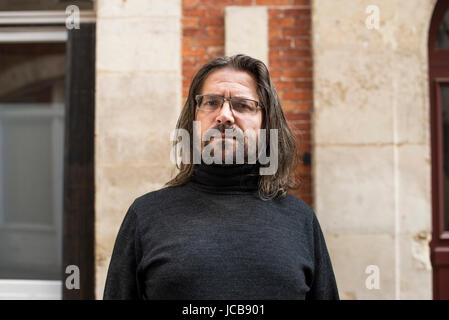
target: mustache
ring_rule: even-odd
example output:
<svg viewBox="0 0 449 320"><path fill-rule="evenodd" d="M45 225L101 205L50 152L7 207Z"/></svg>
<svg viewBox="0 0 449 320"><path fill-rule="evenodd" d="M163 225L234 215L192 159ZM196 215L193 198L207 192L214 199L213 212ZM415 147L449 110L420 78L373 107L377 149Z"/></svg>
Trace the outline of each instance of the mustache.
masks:
<svg viewBox="0 0 449 320"><path fill-rule="evenodd" d="M224 134L226 129L229 130L231 134L238 132L243 133L243 132L241 129L234 125L220 124L208 129L207 131L212 130L217 130L221 133Z"/></svg>

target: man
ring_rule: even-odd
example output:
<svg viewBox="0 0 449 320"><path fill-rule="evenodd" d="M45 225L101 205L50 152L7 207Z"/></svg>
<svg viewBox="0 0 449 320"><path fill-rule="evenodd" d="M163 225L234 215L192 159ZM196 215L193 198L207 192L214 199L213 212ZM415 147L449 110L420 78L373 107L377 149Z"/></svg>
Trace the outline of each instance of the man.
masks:
<svg viewBox="0 0 449 320"><path fill-rule="evenodd" d="M266 66L259 60L243 55L218 58L204 65L193 78L187 100L176 127L188 133L193 140L201 138L200 145L184 144L179 174L163 188L138 197L129 208L117 236L106 280L104 299L339 299L335 278L323 235L313 210L297 197L286 193L296 187L295 172L298 155L295 141L285 119L280 102ZM237 149L244 150L244 163L238 162ZM253 158L254 140L257 144L257 160ZM270 174L262 170L271 166L277 169ZM227 133L240 133L239 140ZM243 131L257 133L249 134L241 139ZM264 152L269 154L269 159L261 157Z"/></svg>

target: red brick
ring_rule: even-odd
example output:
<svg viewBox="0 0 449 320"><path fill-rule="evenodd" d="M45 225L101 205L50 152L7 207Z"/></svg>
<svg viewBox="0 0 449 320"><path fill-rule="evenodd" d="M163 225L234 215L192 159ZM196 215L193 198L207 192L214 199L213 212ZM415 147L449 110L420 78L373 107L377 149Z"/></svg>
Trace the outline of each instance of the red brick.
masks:
<svg viewBox="0 0 449 320"><path fill-rule="evenodd" d="M196 73L198 70L197 68L191 67L184 67L182 70L182 72L183 76L188 77L193 77Z"/></svg>
<svg viewBox="0 0 449 320"><path fill-rule="evenodd" d="M197 57L193 56L187 57L188 56L183 56L183 61L182 65L188 67L194 67L198 65L198 61ZM185 49L184 47L183 49Z"/></svg>
<svg viewBox="0 0 449 320"><path fill-rule="evenodd" d="M295 169L295 173L301 177L301 178L305 175L311 175L311 173L310 166L305 166L301 164L299 166L298 164L296 171ZM309 143L305 142L303 143L298 143L297 145L298 149L300 149L302 145L310 145Z"/></svg>
<svg viewBox="0 0 449 320"><path fill-rule="evenodd" d="M224 38L220 37L206 37L208 38L200 39L199 42L199 46L224 46Z"/></svg>
<svg viewBox="0 0 449 320"><path fill-rule="evenodd" d="M183 31L183 37L198 37L207 35L207 33L205 29L203 28L184 28Z"/></svg>
<svg viewBox="0 0 449 320"><path fill-rule="evenodd" d="M270 73L270 75L273 81L273 78L277 78L281 76L282 72L279 70L271 70Z"/></svg>
<svg viewBox="0 0 449 320"><path fill-rule="evenodd" d="M276 89L280 90L285 89L295 89L296 87L296 82L294 81L277 81L275 85Z"/></svg>
<svg viewBox="0 0 449 320"><path fill-rule="evenodd" d="M309 37L304 37L306 38L298 38L294 39L294 47L297 48L303 48L310 47L311 44L310 41Z"/></svg>
<svg viewBox="0 0 449 320"><path fill-rule="evenodd" d="M309 80L311 81L298 81L296 84L296 88L301 89L313 89L313 83L311 79Z"/></svg>
<svg viewBox="0 0 449 320"><path fill-rule="evenodd" d="M270 18L269 21L269 27L292 27L295 23L295 19L292 17L287 17L283 18Z"/></svg>
<svg viewBox="0 0 449 320"><path fill-rule="evenodd" d="M293 40L285 39L280 39L276 38L274 39L270 39L269 42L269 46L272 47L284 47L288 48L291 47L292 41Z"/></svg>
<svg viewBox="0 0 449 320"><path fill-rule="evenodd" d="M196 38L190 37L184 37L182 40L182 48L190 48L194 47L198 45L198 40Z"/></svg>
<svg viewBox="0 0 449 320"><path fill-rule="evenodd" d="M253 1L254 0L234 0L234 5L237 5L248 6L252 5Z"/></svg>
<svg viewBox="0 0 449 320"><path fill-rule="evenodd" d="M311 100L312 98L312 92L310 91L301 91L295 90L297 91L290 91L283 93L283 98L287 100Z"/></svg>
<svg viewBox="0 0 449 320"><path fill-rule="evenodd" d="M283 52L282 56L287 57L310 57L311 55L311 51L308 49L285 49Z"/></svg>
<svg viewBox="0 0 449 320"><path fill-rule="evenodd" d="M224 26L224 17L204 17L199 19L199 24L200 22L201 27L210 26Z"/></svg>
<svg viewBox="0 0 449 320"><path fill-rule="evenodd" d="M183 87L184 88L189 88L191 83L190 79L189 78L182 81Z"/></svg>
<svg viewBox="0 0 449 320"><path fill-rule="evenodd" d="M285 100L282 102L283 108L288 111L307 112L312 110L313 106L312 101L297 101Z"/></svg>
<svg viewBox="0 0 449 320"><path fill-rule="evenodd" d="M208 36L220 36L224 37L224 27L207 27L203 29L205 29Z"/></svg>
<svg viewBox="0 0 449 320"><path fill-rule="evenodd" d="M224 16L224 9L223 7L219 7L217 8L207 8L206 12L206 16L211 17L215 17Z"/></svg>
<svg viewBox="0 0 449 320"><path fill-rule="evenodd" d="M301 17L309 18L311 15L310 9L298 9L294 8L296 9L287 9L283 10L283 14L286 16L290 16Z"/></svg>
<svg viewBox="0 0 449 320"><path fill-rule="evenodd" d="M206 49L203 47L199 47L194 49L190 48L183 48L183 53L182 51L183 56L201 56L205 54L206 53Z"/></svg>
<svg viewBox="0 0 449 320"><path fill-rule="evenodd" d="M311 145L311 143L304 143L299 146L299 148L300 152L304 153L305 152L309 152L309 154L312 150Z"/></svg>
<svg viewBox="0 0 449 320"><path fill-rule="evenodd" d="M282 71L282 77L285 78L312 78L312 70L304 69L288 69Z"/></svg>
<svg viewBox="0 0 449 320"><path fill-rule="evenodd" d="M256 5L265 5L269 6L271 5L275 6L282 5L291 5L292 1L293 0L256 0Z"/></svg>
<svg viewBox="0 0 449 320"><path fill-rule="evenodd" d="M224 54L224 47L222 46L210 46L206 48L208 57L209 56L214 56L212 57L223 56Z"/></svg>
<svg viewBox="0 0 449 320"><path fill-rule="evenodd" d="M290 122L291 128L294 128L298 130L306 130L310 131L311 127L311 125L310 121L301 121L293 120L291 121Z"/></svg>
<svg viewBox="0 0 449 320"><path fill-rule="evenodd" d="M196 17L205 16L206 12L207 12L206 9L202 8L203 9L193 8L183 8L183 9L182 13L184 17Z"/></svg>
<svg viewBox="0 0 449 320"><path fill-rule="evenodd" d="M270 60L270 68L292 68L290 69L299 68L307 68L312 66L312 64L311 59L307 60L301 59L302 60L296 59L292 60L288 60L284 58L282 59L283 58L279 59L274 59Z"/></svg>
<svg viewBox="0 0 449 320"><path fill-rule="evenodd" d="M309 35L310 33L310 28L283 28L282 31L283 36L294 36Z"/></svg>
<svg viewBox="0 0 449 320"><path fill-rule="evenodd" d="M282 36L282 30L283 29L279 28L271 27L273 28L269 28L269 35L270 39L277 38L281 38Z"/></svg>
<svg viewBox="0 0 449 320"><path fill-rule="evenodd" d="M198 17L185 17L183 18L182 19L182 26L185 27L198 27L199 23L198 25L199 20Z"/></svg>
<svg viewBox="0 0 449 320"><path fill-rule="evenodd" d="M193 7L197 5L198 5L199 1L200 0L183 0L182 3L183 7Z"/></svg>
<svg viewBox="0 0 449 320"><path fill-rule="evenodd" d="M309 19L300 19L296 18L298 19L294 19L294 23L293 24L296 28L305 29L310 28L311 26L311 20Z"/></svg>
<svg viewBox="0 0 449 320"><path fill-rule="evenodd" d="M308 195L312 193L312 185L308 183L305 183L301 184L301 185L299 189L301 193Z"/></svg>
<svg viewBox="0 0 449 320"><path fill-rule="evenodd" d="M287 69L282 71L282 76L286 78L295 78L304 77L305 74L306 76L306 70L291 69Z"/></svg>
<svg viewBox="0 0 449 320"><path fill-rule="evenodd" d="M270 18L273 17L279 17L281 16L283 11L279 9L277 9L269 8L268 10L268 14Z"/></svg>
<svg viewBox="0 0 449 320"><path fill-rule="evenodd" d="M302 141L311 141L311 134L307 132L303 131L300 131L299 137L300 137Z"/></svg>
<svg viewBox="0 0 449 320"><path fill-rule="evenodd" d="M297 120L310 121L311 119L311 113L309 112L287 112L286 115L287 119L292 120Z"/></svg>
<svg viewBox="0 0 449 320"><path fill-rule="evenodd" d="M229 6L234 4L234 0L218 0L220 1L214 0L200 0L200 5L216 7L217 5L225 7L225 6Z"/></svg>
<svg viewBox="0 0 449 320"><path fill-rule="evenodd" d="M276 88L279 89L312 89L313 85L312 81L277 81L276 84Z"/></svg>
<svg viewBox="0 0 449 320"><path fill-rule="evenodd" d="M293 4L295 5L302 6L310 6L310 0L294 0Z"/></svg>
<svg viewBox="0 0 449 320"><path fill-rule="evenodd" d="M269 52L269 57L270 61L272 59L280 58L281 56L281 50L277 49L270 49Z"/></svg>

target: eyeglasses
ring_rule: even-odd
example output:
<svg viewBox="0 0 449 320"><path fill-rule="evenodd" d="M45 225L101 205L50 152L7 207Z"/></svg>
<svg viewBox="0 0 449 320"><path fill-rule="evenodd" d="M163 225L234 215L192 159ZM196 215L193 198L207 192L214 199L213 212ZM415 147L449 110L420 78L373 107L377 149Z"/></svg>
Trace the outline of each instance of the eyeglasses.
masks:
<svg viewBox="0 0 449 320"><path fill-rule="evenodd" d="M208 112L214 112L220 109L223 105L225 101L229 101L231 109L237 113L243 115L252 115L256 114L259 108L263 108L258 101L252 100L250 99L234 97L230 98L226 98L221 96L213 95L196 95L195 98L197 105L198 109Z"/></svg>

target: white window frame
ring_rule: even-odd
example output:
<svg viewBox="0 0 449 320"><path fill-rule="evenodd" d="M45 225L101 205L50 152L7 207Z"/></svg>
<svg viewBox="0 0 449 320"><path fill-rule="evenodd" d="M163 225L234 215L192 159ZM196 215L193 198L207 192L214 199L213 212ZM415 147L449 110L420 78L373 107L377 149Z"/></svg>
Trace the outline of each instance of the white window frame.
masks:
<svg viewBox="0 0 449 320"><path fill-rule="evenodd" d="M4 11L0 13L0 43L46 42L67 42L67 30L65 26L67 16L65 11ZM62 280L55 281L51 280L34 280L12 279L0 279L0 300L9 299L21 300L24 299L43 299L58 300L62 299ZM94 11L80 11L80 23L96 22L96 16ZM47 26L35 26L42 24ZM56 127L61 124L55 124Z"/></svg>

